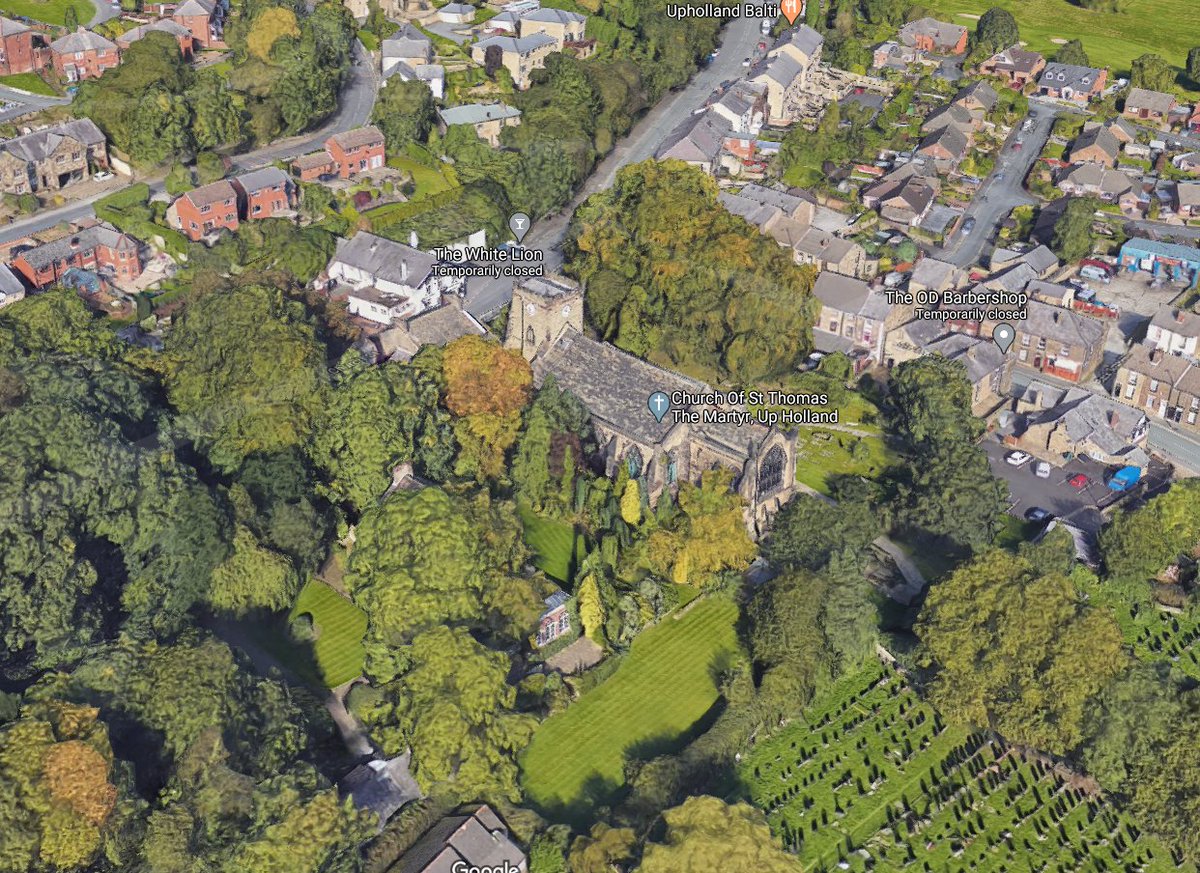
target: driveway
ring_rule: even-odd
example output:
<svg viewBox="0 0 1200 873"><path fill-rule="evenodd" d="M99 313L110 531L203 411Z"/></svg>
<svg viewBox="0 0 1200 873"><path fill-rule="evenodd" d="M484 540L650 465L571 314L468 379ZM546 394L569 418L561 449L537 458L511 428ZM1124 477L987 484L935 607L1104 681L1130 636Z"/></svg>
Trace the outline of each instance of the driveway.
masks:
<svg viewBox="0 0 1200 873"><path fill-rule="evenodd" d="M596 167L571 204L549 220L536 222L524 242L527 247L542 249L546 274L559 271L562 264L561 244L572 212L590 195L611 186L620 167L652 157L667 135L705 101L721 83L742 76L741 60L751 54L762 37L759 18L738 17L732 20L722 32L719 56L710 64L698 71L682 90L669 93L638 122L633 129ZM475 317L486 320L494 317L511 300L512 278L500 279L479 279L468 283L466 307Z"/></svg>
<svg viewBox="0 0 1200 873"><path fill-rule="evenodd" d="M1035 204L1039 202L1024 190L1024 180L1046 144L1058 110L1035 106L1038 117L1033 119L1033 128L1027 132L1021 131L1021 124L1017 124L999 151L994 172L983 182L978 193L967 207L964 218L974 217L976 225L971 234L964 237L960 230L941 252L935 256L961 267L968 267L978 263L997 232L1000 224L1016 206ZM1021 151L1014 151L1012 147L1018 138L1023 139ZM997 178L1001 172L1005 175L1003 179Z"/></svg>

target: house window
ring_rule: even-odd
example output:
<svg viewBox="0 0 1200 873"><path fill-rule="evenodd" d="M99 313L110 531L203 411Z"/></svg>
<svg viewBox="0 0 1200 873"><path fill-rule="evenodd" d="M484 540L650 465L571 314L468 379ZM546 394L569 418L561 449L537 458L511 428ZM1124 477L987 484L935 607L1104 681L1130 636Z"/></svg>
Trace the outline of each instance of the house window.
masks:
<svg viewBox="0 0 1200 873"><path fill-rule="evenodd" d="M1031 337L1028 335L1023 335L1021 341L1021 346L1028 348L1031 343Z"/></svg>
<svg viewBox="0 0 1200 873"><path fill-rule="evenodd" d="M1126 386L1125 395L1125 399L1130 399L1134 396L1135 387L1132 382Z"/></svg>
<svg viewBox="0 0 1200 873"><path fill-rule="evenodd" d="M200 208L200 213L207 213L211 211L211 205L205 205Z"/></svg>
<svg viewBox="0 0 1200 873"><path fill-rule="evenodd" d="M1137 384L1139 376L1136 372L1129 373L1128 381L1131 386Z"/></svg>
<svg viewBox="0 0 1200 873"><path fill-rule="evenodd" d="M1028 357L1028 350L1022 349L1019 353L1019 360L1024 363Z"/></svg>
<svg viewBox="0 0 1200 873"><path fill-rule="evenodd" d="M261 212L262 208L260 204L255 204L252 210L252 212L256 214Z"/></svg>

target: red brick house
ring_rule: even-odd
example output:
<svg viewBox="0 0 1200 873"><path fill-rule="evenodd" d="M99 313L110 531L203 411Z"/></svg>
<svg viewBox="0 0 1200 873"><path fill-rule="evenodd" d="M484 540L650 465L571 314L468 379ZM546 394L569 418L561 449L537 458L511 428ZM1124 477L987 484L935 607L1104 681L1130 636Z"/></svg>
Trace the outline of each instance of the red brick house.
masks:
<svg viewBox="0 0 1200 873"><path fill-rule="evenodd" d="M238 229L240 212L238 191L230 181L222 180L195 189L180 196L170 207L175 213L174 224L193 241L199 241L206 233L226 227L232 231Z"/></svg>
<svg viewBox="0 0 1200 873"><path fill-rule="evenodd" d="M199 49L219 48L224 47L223 37L224 7L218 0L186 0L176 7L172 15L172 20L187 29L193 37Z"/></svg>
<svg viewBox="0 0 1200 873"><path fill-rule="evenodd" d="M959 55L966 51L968 39L968 29L963 26L939 21L930 17L926 17L906 24L899 31L900 42L906 46L939 55Z"/></svg>
<svg viewBox="0 0 1200 873"><path fill-rule="evenodd" d="M979 65L980 72L1002 78L1012 88L1021 89L1038 78L1046 65L1046 59L1038 53L1024 50L1017 44L993 56Z"/></svg>
<svg viewBox="0 0 1200 873"><path fill-rule="evenodd" d="M118 66L120 61L120 53L117 45L104 37L80 27L76 32L57 39L50 44L50 50L55 71L69 82L76 82L84 79L98 77L106 70Z"/></svg>
<svg viewBox="0 0 1200 873"><path fill-rule="evenodd" d="M326 149L335 164L337 174L340 178L347 179L359 173L381 168L384 164L385 156L385 143L383 135L377 127L371 125L331 136L326 142Z"/></svg>
<svg viewBox="0 0 1200 873"><path fill-rule="evenodd" d="M328 152L322 151L301 156L291 163L292 172L301 180L307 182L318 181L321 177L333 175L338 171L333 159Z"/></svg>
<svg viewBox="0 0 1200 873"><path fill-rule="evenodd" d="M71 268L85 269L120 280L133 280L142 273L139 242L106 223L97 222L61 239L29 249L16 256L11 266L38 290L54 285Z"/></svg>
<svg viewBox="0 0 1200 873"><path fill-rule="evenodd" d="M22 23L0 16L0 75L10 75L40 70L48 64L50 56L41 34Z"/></svg>
<svg viewBox="0 0 1200 873"><path fill-rule="evenodd" d="M280 212L290 209L292 205L292 182L284 172L274 167L269 167L244 174L234 179L233 184L239 189L245 205L243 215L247 220L269 218Z"/></svg>

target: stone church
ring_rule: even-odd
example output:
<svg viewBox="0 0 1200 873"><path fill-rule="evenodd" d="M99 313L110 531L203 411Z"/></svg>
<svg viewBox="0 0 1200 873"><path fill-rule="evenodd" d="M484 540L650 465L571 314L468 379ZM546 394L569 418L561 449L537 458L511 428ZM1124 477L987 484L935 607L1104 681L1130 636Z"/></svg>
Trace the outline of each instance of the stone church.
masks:
<svg viewBox="0 0 1200 873"><path fill-rule="evenodd" d="M709 385L648 363L607 343L595 341L584 334L582 289L572 281L558 276L525 280L514 287L505 341L506 348L519 349L530 362L538 385L552 374L560 387L577 395L591 413L606 475L614 476L622 463L642 484L651 502L681 481L698 482L703 471L721 466L734 471L734 487L747 503L746 523L753 534L762 534L770 517L795 493L795 441L782 431L757 424L724 424L675 422L670 413L659 423L648 409L648 398L653 392L701 394L713 391Z"/></svg>

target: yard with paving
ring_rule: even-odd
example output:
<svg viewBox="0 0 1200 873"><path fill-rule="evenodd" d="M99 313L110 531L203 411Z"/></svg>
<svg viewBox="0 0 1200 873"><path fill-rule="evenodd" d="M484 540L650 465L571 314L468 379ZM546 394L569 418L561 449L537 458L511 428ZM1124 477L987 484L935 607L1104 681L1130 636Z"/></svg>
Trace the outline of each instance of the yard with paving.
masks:
<svg viewBox="0 0 1200 873"><path fill-rule="evenodd" d="M522 785L530 803L544 815L557 821L586 823L594 808L611 803L623 788L625 764L628 759L645 759L682 745L718 702L715 672L739 647L734 626L739 611L731 599L710 597L664 619L638 637L613 675L564 710L543 722L521 759Z"/></svg>
<svg viewBox="0 0 1200 873"><path fill-rule="evenodd" d="M742 756L739 774L742 794L765 811L773 831L797 855L806 871L910 870L925 873L1013 873L1035 870L1063 873L1140 870L1149 873L1180 869L1166 850L1100 797L1040 759L1028 758L991 735L948 727L894 669L876 663L839 684L818 706Z"/></svg>
<svg viewBox="0 0 1200 873"><path fill-rule="evenodd" d="M1032 50L1051 56L1061 41L1079 38L1093 65L1110 67L1110 80L1128 75L1132 60L1145 53L1159 54L1182 71L1189 50L1200 43L1200 16L1196 15L1194 0L1148 0L1128 5L1125 12L1104 12L1085 9L1066 0L932 0L924 6L929 15L974 29L976 19L991 7L1000 7L1012 13L1018 24L1022 41ZM1181 88L1200 89L1181 75L1179 82Z"/></svg>

